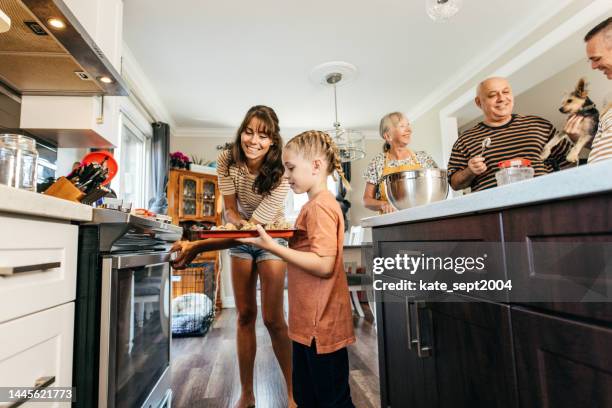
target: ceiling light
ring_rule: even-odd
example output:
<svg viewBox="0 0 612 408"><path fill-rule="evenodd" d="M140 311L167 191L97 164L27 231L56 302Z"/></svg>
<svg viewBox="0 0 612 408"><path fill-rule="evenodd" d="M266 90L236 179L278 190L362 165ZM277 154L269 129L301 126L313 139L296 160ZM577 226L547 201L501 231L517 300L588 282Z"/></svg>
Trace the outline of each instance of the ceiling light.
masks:
<svg viewBox="0 0 612 408"><path fill-rule="evenodd" d="M1 9L0 12L0 34L9 30L11 26L11 20Z"/></svg>
<svg viewBox="0 0 612 408"><path fill-rule="evenodd" d="M343 75L338 72L332 72L326 76L326 83L333 86L334 96L335 118L334 129L325 131L332 137L338 148L342 162L351 162L365 157L365 138L362 133L356 130L342 128L338 120L337 105L337 100L336 85L343 79Z"/></svg>
<svg viewBox="0 0 612 408"><path fill-rule="evenodd" d="M456 14L457 14L462 4L462 0L426 0L426 11L429 17L433 20L439 22L444 22L448 20Z"/></svg>
<svg viewBox="0 0 612 408"><path fill-rule="evenodd" d="M97 77L99 78L97 79L101 82L108 84L110 84L114 82L110 77L106 76Z"/></svg>
<svg viewBox="0 0 612 408"><path fill-rule="evenodd" d="M67 26L66 25L63 20L56 18L49 18L47 21L50 26L56 29L63 29Z"/></svg>

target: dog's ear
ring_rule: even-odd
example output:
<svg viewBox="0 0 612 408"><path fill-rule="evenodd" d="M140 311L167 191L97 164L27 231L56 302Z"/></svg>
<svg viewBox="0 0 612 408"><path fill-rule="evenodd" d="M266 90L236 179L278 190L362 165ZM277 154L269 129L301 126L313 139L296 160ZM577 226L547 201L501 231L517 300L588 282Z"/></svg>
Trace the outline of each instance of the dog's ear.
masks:
<svg viewBox="0 0 612 408"><path fill-rule="evenodd" d="M578 97L582 98L586 98L588 93L586 87L587 89L587 84L584 78L580 78L576 86L575 92Z"/></svg>

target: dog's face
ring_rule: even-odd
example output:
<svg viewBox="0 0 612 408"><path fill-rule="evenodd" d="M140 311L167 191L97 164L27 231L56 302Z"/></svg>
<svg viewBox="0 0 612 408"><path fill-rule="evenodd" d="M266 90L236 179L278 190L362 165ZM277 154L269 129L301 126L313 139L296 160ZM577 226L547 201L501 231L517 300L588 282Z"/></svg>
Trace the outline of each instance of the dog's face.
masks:
<svg viewBox="0 0 612 408"><path fill-rule="evenodd" d="M586 83L584 79L580 79L574 90L568 96L563 99L561 106L559 109L560 112L566 114L573 114L578 112L586 105L588 97L588 92L586 89Z"/></svg>

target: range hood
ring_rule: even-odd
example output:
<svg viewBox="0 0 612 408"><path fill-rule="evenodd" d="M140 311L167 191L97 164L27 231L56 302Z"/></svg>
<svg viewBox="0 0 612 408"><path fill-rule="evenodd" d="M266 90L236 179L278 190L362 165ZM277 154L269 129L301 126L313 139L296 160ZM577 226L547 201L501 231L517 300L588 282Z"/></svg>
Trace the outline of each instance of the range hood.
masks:
<svg viewBox="0 0 612 408"><path fill-rule="evenodd" d="M127 86L122 78L62 0L0 0L0 9L11 19L11 28L6 32L0 34L0 82L11 91L19 95L42 95L87 96L96 95L119 96L128 95ZM54 18L64 22L65 27L59 29L53 27Z"/></svg>

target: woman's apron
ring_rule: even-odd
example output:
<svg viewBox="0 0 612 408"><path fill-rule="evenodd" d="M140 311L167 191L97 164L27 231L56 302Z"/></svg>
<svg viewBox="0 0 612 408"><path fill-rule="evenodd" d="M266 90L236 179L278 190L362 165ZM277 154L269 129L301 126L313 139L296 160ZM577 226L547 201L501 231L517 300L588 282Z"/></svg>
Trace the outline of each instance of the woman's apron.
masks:
<svg viewBox="0 0 612 408"><path fill-rule="evenodd" d="M380 195L380 200L383 201L388 202L388 198L386 190L386 184L384 181L386 175L404 171L417 170L423 169L417 158L415 154L410 150L409 153L412 160L412 164L408 164L399 166L392 167L388 166L388 152L385 153L385 157L383 167L382 179L378 186Z"/></svg>

